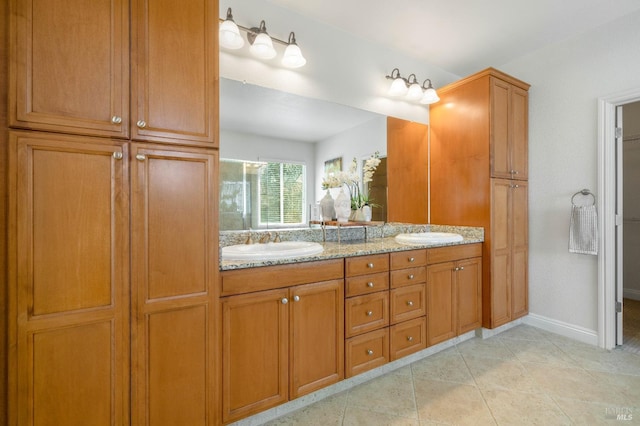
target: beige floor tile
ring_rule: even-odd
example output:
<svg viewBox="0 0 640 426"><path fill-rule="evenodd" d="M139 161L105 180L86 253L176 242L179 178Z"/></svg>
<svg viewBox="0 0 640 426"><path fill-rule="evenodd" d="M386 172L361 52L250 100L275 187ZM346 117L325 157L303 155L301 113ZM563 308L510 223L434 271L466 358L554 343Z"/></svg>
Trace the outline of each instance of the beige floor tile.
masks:
<svg viewBox="0 0 640 426"><path fill-rule="evenodd" d="M575 366L575 361L571 357L561 350L555 345L545 339L536 341L528 340L504 339L503 342L508 349L516 356L519 361L524 362L542 363L562 367L571 367Z"/></svg>
<svg viewBox="0 0 640 426"><path fill-rule="evenodd" d="M627 407L611 406L599 403L588 402L567 398L555 397L555 402L566 415L571 419L574 424L581 425L600 425L611 424L617 421L617 414L626 415L631 415L631 419L626 421L620 421L619 424L636 424L640 423L639 410ZM633 416L638 416L635 423Z"/></svg>
<svg viewBox="0 0 640 426"><path fill-rule="evenodd" d="M640 377L611 373L590 371L589 373L593 376L599 385L599 387L603 389L617 399L609 399L600 401L614 404L615 406L640 407ZM640 424L640 411L638 414Z"/></svg>
<svg viewBox="0 0 640 426"><path fill-rule="evenodd" d="M513 360L490 358L486 358L471 356L465 356L465 360L474 379L480 389L502 389L533 393L539 391L539 385L524 367L518 360Z"/></svg>
<svg viewBox="0 0 640 426"><path fill-rule="evenodd" d="M513 340L511 339L520 340L531 340L533 341L546 340L546 336L534 327L527 325L519 325L503 332L494 337L504 340L504 339Z"/></svg>
<svg viewBox="0 0 640 426"><path fill-rule="evenodd" d="M459 383L445 382L437 380L423 380L415 378L414 384L419 417L421 421L439 422L447 424L468 425L495 425L493 418L479 390L474 386Z"/></svg>
<svg viewBox="0 0 640 426"><path fill-rule="evenodd" d="M513 354L504 344L500 339L494 338L484 340L479 338L474 338L457 345L458 351L464 356L471 355L480 357L484 357L504 359L508 359L513 358Z"/></svg>
<svg viewBox="0 0 640 426"><path fill-rule="evenodd" d="M462 356L456 351L447 350L416 362L411 365L414 378L425 379L430 379L464 383L473 385L475 382Z"/></svg>
<svg viewBox="0 0 640 426"><path fill-rule="evenodd" d="M491 389L481 391L491 412L499 425L516 425L567 425L571 424L570 419L561 411L553 400L548 395L542 394L533 394L502 390Z"/></svg>
<svg viewBox="0 0 640 426"><path fill-rule="evenodd" d="M324 399L316 403L279 418L267 423L268 426L298 425L303 426L338 426L342 424L344 411L345 411L347 400L347 392L343 392Z"/></svg>
<svg viewBox="0 0 640 426"><path fill-rule="evenodd" d="M640 355L620 350L621 349L606 350L596 347L579 348L579 347L568 346L562 350L572 359L574 363L586 369L598 371L617 373L640 376Z"/></svg>
<svg viewBox="0 0 640 426"><path fill-rule="evenodd" d="M387 374L358 386L350 390L347 401L348 407L355 407L366 410L397 416L417 419L416 407L413 387L412 377L410 376L395 374Z"/></svg>
<svg viewBox="0 0 640 426"><path fill-rule="evenodd" d="M367 410L356 407L348 407L345 413L343 424L345 426L419 426L420 424L417 418L408 418L395 416Z"/></svg>

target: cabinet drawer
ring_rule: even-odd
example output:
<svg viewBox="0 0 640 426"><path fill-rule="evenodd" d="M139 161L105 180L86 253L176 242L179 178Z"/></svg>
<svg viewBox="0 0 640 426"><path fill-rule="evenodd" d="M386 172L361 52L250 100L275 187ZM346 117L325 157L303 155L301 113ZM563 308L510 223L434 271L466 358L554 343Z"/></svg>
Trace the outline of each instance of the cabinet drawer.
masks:
<svg viewBox="0 0 640 426"><path fill-rule="evenodd" d="M345 336L349 337L390 325L389 320L388 292L378 292L373 294L354 297L345 301Z"/></svg>
<svg viewBox="0 0 640 426"><path fill-rule="evenodd" d="M345 297L350 297L386 290L389 288L389 275L386 271L382 273L346 278L346 290Z"/></svg>
<svg viewBox="0 0 640 426"><path fill-rule="evenodd" d="M389 328L374 331L348 339L345 345L345 350L346 378L350 377L383 365L389 362Z"/></svg>
<svg viewBox="0 0 640 426"><path fill-rule="evenodd" d="M426 348L426 317L421 317L415 319L397 324L390 327L390 359L392 361Z"/></svg>
<svg viewBox="0 0 640 426"><path fill-rule="evenodd" d="M412 267L423 266L427 265L427 253L426 249L422 249L418 250L414 250L391 253L390 256L390 269L393 270L408 268Z"/></svg>
<svg viewBox="0 0 640 426"><path fill-rule="evenodd" d="M478 257L482 256L482 243L475 243L473 244L465 244L453 246L449 246L427 249L428 264L432 264L453 261L469 258Z"/></svg>
<svg viewBox="0 0 640 426"><path fill-rule="evenodd" d="M388 271L389 269L389 253L383 254L345 258L346 273L344 274L348 277Z"/></svg>
<svg viewBox="0 0 640 426"><path fill-rule="evenodd" d="M419 284L390 290L390 322L392 324L426 315L426 284Z"/></svg>
<svg viewBox="0 0 640 426"><path fill-rule="evenodd" d="M426 269L425 265L420 267L403 269L401 270L391 271L390 276L390 282L391 288L394 288L426 282Z"/></svg>

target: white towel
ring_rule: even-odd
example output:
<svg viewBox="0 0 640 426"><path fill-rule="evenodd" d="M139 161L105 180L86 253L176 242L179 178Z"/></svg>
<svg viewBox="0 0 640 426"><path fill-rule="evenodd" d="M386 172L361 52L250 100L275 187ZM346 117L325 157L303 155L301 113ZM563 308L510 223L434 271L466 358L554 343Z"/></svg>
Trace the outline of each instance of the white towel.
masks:
<svg viewBox="0 0 640 426"><path fill-rule="evenodd" d="M577 205L572 205L569 239L569 252L574 253L594 255L598 255L598 240L597 217L596 205L581 206Z"/></svg>

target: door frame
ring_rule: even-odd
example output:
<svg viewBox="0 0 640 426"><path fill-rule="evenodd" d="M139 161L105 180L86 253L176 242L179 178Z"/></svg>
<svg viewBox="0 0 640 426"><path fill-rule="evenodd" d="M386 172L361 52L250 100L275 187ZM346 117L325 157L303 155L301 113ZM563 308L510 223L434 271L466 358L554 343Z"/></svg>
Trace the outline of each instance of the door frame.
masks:
<svg viewBox="0 0 640 426"><path fill-rule="evenodd" d="M640 100L640 88L636 88L598 98L598 209L600 213L598 223L601 237L599 242L598 271L598 346L609 350L616 346L616 313L615 309L616 295L616 277L623 272L618 270L616 239L617 166L616 157L616 139L615 135L616 121L616 107Z"/></svg>

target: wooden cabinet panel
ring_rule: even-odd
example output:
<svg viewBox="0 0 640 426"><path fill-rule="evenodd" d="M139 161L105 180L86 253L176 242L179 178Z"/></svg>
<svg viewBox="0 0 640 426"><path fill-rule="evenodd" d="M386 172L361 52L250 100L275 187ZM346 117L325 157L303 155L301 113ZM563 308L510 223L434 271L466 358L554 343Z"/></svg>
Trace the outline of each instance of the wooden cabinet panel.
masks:
<svg viewBox="0 0 640 426"><path fill-rule="evenodd" d="M186 2L178 2L171 0L134 0L132 4L131 28L132 40L131 88L132 106L132 138L136 140L148 140L213 146L218 146L217 135L217 114L218 96L215 82L218 66L217 43L217 23L218 5L216 0L197 0Z"/></svg>
<svg viewBox="0 0 640 426"><path fill-rule="evenodd" d="M391 288L396 288L409 285L412 285L425 282L426 278L426 267L422 267L410 268L399 270L391 271L390 274Z"/></svg>
<svg viewBox="0 0 640 426"><path fill-rule="evenodd" d="M381 292L350 298L345 301L345 337L349 337L389 325L389 294L385 291Z"/></svg>
<svg viewBox="0 0 640 426"><path fill-rule="evenodd" d="M419 250L413 250L391 253L390 254L390 269L393 270L402 269L421 266L425 266L427 263L427 252L424 248Z"/></svg>
<svg viewBox="0 0 640 426"><path fill-rule="evenodd" d="M528 91L512 85L511 100L510 128L511 132L510 138L511 144L511 160L512 168L516 173L512 174L512 179L523 180L528 180Z"/></svg>
<svg viewBox="0 0 640 426"><path fill-rule="evenodd" d="M28 132L11 132L9 140L9 221L15 225L8 248L17 264L9 273L9 333L15 349L10 352L10 380L17 392L10 401L10 417L18 424L121 424L129 422L129 303L127 282L129 273L128 225L129 221L128 186L127 145L93 138Z"/></svg>
<svg viewBox="0 0 640 426"><path fill-rule="evenodd" d="M345 292L345 297L349 297L372 293L389 289L389 274L386 272L368 275L363 275L355 277L347 278L345 284L346 289Z"/></svg>
<svg viewBox="0 0 640 426"><path fill-rule="evenodd" d="M218 336L218 257L216 212L217 208L217 154L214 150L163 147L150 145L134 144L132 148L132 268L131 289L133 310L132 326L133 342L132 355L137 367L132 373L134 396L132 412L136 423L146 423L158 418L175 418L178 423L214 423L218 421L218 397L215 385L218 375L219 356L216 351ZM169 351L165 358L158 358L158 351ZM169 383L172 378L181 378L177 383ZM200 365L199 374L194 373ZM194 365L185 366L186 361Z"/></svg>
<svg viewBox="0 0 640 426"><path fill-rule="evenodd" d="M457 334L459 335L481 327L482 317L482 258L476 258L458 262L457 266L460 270L456 271L457 309Z"/></svg>
<svg viewBox="0 0 640 426"><path fill-rule="evenodd" d="M389 328L383 328L378 330L372 331L346 340L345 348L346 366L346 377L351 377L361 373L383 365L389 362Z"/></svg>
<svg viewBox="0 0 640 426"><path fill-rule="evenodd" d="M421 316L424 316L426 312L426 306L425 284L418 284L394 289L390 290L390 323L394 324Z"/></svg>
<svg viewBox="0 0 640 426"><path fill-rule="evenodd" d="M331 281L304 285L291 289L290 342L292 347L289 365L290 371L290 399L296 398L337 382L344 378L344 295L343 280Z"/></svg>
<svg viewBox="0 0 640 426"><path fill-rule="evenodd" d="M427 271L428 275L426 284L427 292L427 346L431 346L456 336L456 297L454 281L454 270L455 266L453 262L448 262L428 266Z"/></svg>
<svg viewBox="0 0 640 426"><path fill-rule="evenodd" d="M80 0L51 0L44 2L29 0L14 1L15 13L11 13L11 30L15 37L15 43L11 43L10 78L10 126L100 136L128 137L129 99L129 2L122 0L97 0L88 2Z"/></svg>
<svg viewBox="0 0 640 426"><path fill-rule="evenodd" d="M528 186L526 182L518 181L512 190L512 196L511 213L513 226L512 247L512 267L511 271L512 285L512 314L514 319L524 316L528 313Z"/></svg>
<svg viewBox="0 0 640 426"><path fill-rule="evenodd" d="M223 422L227 423L247 416L288 401L288 364L289 334L288 330L289 314L288 303L282 303L283 299L288 299L289 289L280 289L230 297L222 299L223 331L223 389L222 393L223 405Z"/></svg>
<svg viewBox="0 0 640 426"><path fill-rule="evenodd" d="M390 336L390 360L393 361L426 348L426 318L425 316L393 325L392 325L389 332Z"/></svg>
<svg viewBox="0 0 640 426"><path fill-rule="evenodd" d="M496 78L490 77L491 121L491 173L492 177L503 178L511 178L510 142L509 140L510 132L510 102L511 84Z"/></svg>
<svg viewBox="0 0 640 426"><path fill-rule="evenodd" d="M350 277L360 275L365 275L382 272L387 272L389 269L389 256L388 252L383 254L352 257L345 259L345 276Z"/></svg>
<svg viewBox="0 0 640 426"><path fill-rule="evenodd" d="M482 256L482 243L476 243L472 244L464 244L451 246L447 246L435 248L431 248L427 250L429 262L431 264L452 261L457 261L457 260Z"/></svg>

